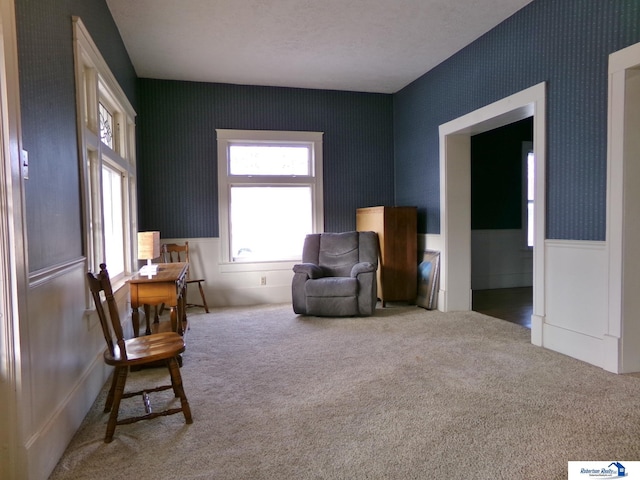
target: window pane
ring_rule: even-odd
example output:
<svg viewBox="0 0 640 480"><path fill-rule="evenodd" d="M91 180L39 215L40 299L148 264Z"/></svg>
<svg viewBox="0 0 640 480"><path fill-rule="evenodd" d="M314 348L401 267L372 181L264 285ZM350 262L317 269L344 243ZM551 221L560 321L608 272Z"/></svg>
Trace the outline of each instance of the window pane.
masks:
<svg viewBox="0 0 640 480"><path fill-rule="evenodd" d="M311 187L272 186L246 187L231 187L230 221L231 225L231 255L234 261L262 261L291 260L300 258L305 235L312 232L312 216Z"/></svg>
<svg viewBox="0 0 640 480"><path fill-rule="evenodd" d="M530 152L527 157L527 199L533 202L534 198L534 191L535 169L535 158L533 152Z"/></svg>
<svg viewBox="0 0 640 480"><path fill-rule="evenodd" d="M111 276L115 276L124 272L124 225L122 195L122 182L120 172L103 165L102 170L103 191L102 189L104 224L105 248L105 261Z"/></svg>
<svg viewBox="0 0 640 480"><path fill-rule="evenodd" d="M527 156L527 245L532 248L534 244L534 234L533 230L534 224L534 206L535 176L535 157L533 152L529 152Z"/></svg>
<svg viewBox="0 0 640 480"><path fill-rule="evenodd" d="M530 201L527 206L527 245L532 248L534 244L534 205L533 201Z"/></svg>
<svg viewBox="0 0 640 480"><path fill-rule="evenodd" d="M251 145L230 145L229 150L229 174L234 175L297 175L306 176L310 174L309 146Z"/></svg>

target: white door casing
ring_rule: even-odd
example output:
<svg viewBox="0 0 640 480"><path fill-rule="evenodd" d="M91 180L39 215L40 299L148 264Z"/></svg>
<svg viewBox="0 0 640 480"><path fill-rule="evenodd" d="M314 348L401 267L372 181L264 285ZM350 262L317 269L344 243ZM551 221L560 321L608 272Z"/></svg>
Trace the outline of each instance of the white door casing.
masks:
<svg viewBox="0 0 640 480"><path fill-rule="evenodd" d="M546 83L540 83L444 124L439 127L440 151L441 259L441 274L438 306L441 311L467 311L471 309L471 252L470 137L533 116L534 120L533 144L536 157L535 190L533 269L533 290L532 343L542 345L542 325L544 317L544 268L545 204L546 112Z"/></svg>
<svg viewBox="0 0 640 480"><path fill-rule="evenodd" d="M640 191L637 187L640 177L640 138L637 133L640 128L640 42L612 54L609 58L609 82L607 171L608 175L607 194L607 242L609 271L608 286L608 317L604 338L607 345L604 369L618 373L640 372L640 316L640 296L637 291L640 284Z"/></svg>
<svg viewBox="0 0 640 480"><path fill-rule="evenodd" d="M0 416L0 478L26 478L27 468L21 419L30 412L20 411L22 388L22 353L20 347L20 317L26 310L27 273L26 254L26 240L23 221L23 173L20 155L21 149L17 44L14 0L0 0L0 202L3 212L0 218L0 313L0 402L2 409Z"/></svg>

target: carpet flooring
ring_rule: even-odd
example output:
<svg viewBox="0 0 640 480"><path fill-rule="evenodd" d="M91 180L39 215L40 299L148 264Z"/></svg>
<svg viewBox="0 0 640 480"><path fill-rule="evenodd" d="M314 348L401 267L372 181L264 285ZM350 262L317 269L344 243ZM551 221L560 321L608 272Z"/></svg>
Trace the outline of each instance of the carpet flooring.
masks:
<svg viewBox="0 0 640 480"><path fill-rule="evenodd" d="M566 479L568 460L620 462L640 460L640 378L634 375L615 375L568 357L531 345L529 329L475 312L443 313L406 305L380 309L370 318L314 318L294 315L289 304L215 309L209 314L191 313L182 376L195 423L186 426L181 414L117 427L112 444L103 443L107 415L102 412L106 393L104 388L49 479L303 479ZM161 382L164 368L131 373L128 388ZM151 395L157 409L176 400L165 392ZM129 399L121 407L122 415L141 410L142 401Z"/></svg>

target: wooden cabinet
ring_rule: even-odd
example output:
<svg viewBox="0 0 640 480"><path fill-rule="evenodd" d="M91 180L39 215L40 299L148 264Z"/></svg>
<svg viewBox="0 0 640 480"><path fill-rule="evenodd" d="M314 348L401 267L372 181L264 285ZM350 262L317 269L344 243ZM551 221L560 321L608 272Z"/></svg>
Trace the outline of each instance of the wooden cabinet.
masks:
<svg viewBox="0 0 640 480"><path fill-rule="evenodd" d="M417 207L394 207L378 206L357 209L356 216L356 230L361 231L374 231L378 234L380 245L380 262L378 270L378 296L381 300L384 308L387 301L403 301L415 304L417 289Z"/></svg>

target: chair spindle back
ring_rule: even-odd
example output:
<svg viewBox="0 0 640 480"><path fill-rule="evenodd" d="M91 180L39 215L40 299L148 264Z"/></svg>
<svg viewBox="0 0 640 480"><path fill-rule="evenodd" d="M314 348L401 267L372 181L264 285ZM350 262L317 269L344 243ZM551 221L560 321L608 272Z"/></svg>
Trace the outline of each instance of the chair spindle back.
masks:
<svg viewBox="0 0 640 480"><path fill-rule="evenodd" d="M163 244L162 249L164 255L164 259L165 263L184 262L189 263L189 251L188 240L184 245L174 244Z"/></svg>
<svg viewBox="0 0 640 480"><path fill-rule="evenodd" d="M124 337L117 306L113 293L108 272L106 268L106 264L100 264L100 271L96 277L91 271L87 273L88 282L99 318L106 343L111 355L115 357L116 351L116 345L119 349L121 354L126 359L126 353ZM104 291L109 317L109 321L104 309L100 293ZM113 336L115 334L115 343Z"/></svg>

